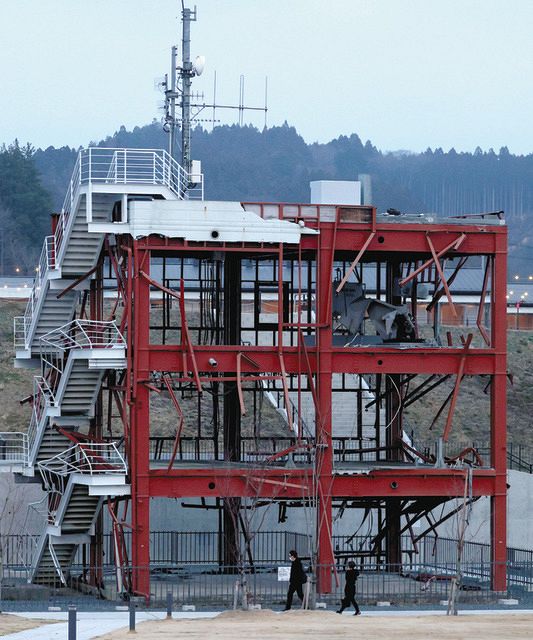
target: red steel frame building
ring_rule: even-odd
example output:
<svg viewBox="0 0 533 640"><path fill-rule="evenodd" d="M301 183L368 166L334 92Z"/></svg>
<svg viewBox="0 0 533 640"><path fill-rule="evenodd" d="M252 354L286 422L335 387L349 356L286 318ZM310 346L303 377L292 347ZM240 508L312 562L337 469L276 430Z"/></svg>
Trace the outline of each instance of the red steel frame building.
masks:
<svg viewBox="0 0 533 640"><path fill-rule="evenodd" d="M304 492L317 495L317 559L319 592L327 593L331 587L331 571L335 561L331 538L333 501L348 497L364 502L379 498L386 502L392 524L399 499L464 496L465 470L444 465L371 466L367 474L342 474L335 467L332 440L333 373L380 374L392 376L450 374L455 381L443 437L447 440L452 427L453 413L463 376L490 375L490 467L473 469L472 496L490 496L493 573L493 589L505 590L506 578L506 226L488 225L481 219L445 221L425 225L407 220L395 224L377 219L375 210L367 207L336 207L334 216L324 221L317 206L314 219L302 213L309 205L246 205L261 215L275 207L281 219L302 220L319 234L302 236L300 247L252 243L190 242L174 238L152 236L135 240L122 236L121 247L128 260L124 285L126 305L123 327L127 327L126 403L129 409L126 437L130 470L133 590L139 594L150 594L149 573L138 568L150 566L150 498L170 497L299 499ZM237 465L229 469L208 464L151 469L149 455L151 375L162 371L174 380L189 381L198 387L212 379L214 361L217 375L225 384L233 385L234 412L242 403L242 380L270 371L281 379L309 373L310 385L316 406L315 477L311 467L288 468L247 463L245 471ZM450 294L441 262L444 257L485 255L487 266L480 306L490 294L490 330L482 326L480 311L477 324L485 344L473 347L465 336L460 344L442 347L428 346L399 350L385 344L365 348L332 346L333 265L341 259L352 271L365 262L396 264L399 277L412 281L426 269L432 269L444 295ZM229 275L232 261L278 255L278 337L287 329L298 334L298 345L284 346L274 338L272 346L244 345L227 335L222 344L193 345L185 325L184 285L181 290L182 338L179 344L152 344L150 340L150 298L155 288L166 289L149 274L152 257L207 256L215 254L225 262ZM316 261L316 317L312 325L299 322L289 327L283 315L283 260L288 253ZM399 560L397 530L388 534L388 561ZM225 282L225 294L239 289L238 269ZM304 346L303 331L314 332L314 343ZM225 434L225 449L231 450L231 436Z"/></svg>

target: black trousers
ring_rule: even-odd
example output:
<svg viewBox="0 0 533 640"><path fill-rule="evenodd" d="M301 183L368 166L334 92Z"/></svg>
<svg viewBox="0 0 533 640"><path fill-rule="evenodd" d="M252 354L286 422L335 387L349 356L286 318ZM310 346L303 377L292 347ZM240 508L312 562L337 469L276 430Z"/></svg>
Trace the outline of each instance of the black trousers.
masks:
<svg viewBox="0 0 533 640"><path fill-rule="evenodd" d="M299 598L303 601L303 584L294 584L290 583L287 595L286 606L287 610L291 608L294 593L296 592Z"/></svg>
<svg viewBox="0 0 533 640"><path fill-rule="evenodd" d="M345 609L351 604L353 605L356 613L360 611L358 604L355 599L355 592L345 592L345 596L341 602L341 613Z"/></svg>

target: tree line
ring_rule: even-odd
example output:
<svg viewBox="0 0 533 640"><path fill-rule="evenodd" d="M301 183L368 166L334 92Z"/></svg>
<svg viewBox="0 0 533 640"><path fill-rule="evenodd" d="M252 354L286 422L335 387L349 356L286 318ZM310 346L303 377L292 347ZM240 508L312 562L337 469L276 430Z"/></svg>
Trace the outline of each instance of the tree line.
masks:
<svg viewBox="0 0 533 640"><path fill-rule="evenodd" d="M533 211L533 155L513 155L505 146L498 151L476 149L473 153L429 148L422 153L380 151L369 140L364 144L357 134L339 137L327 143L307 144L294 128L286 124L260 130L251 126L220 126L208 131L199 127L192 132L192 157L201 160L206 179L205 198L241 201L309 202L309 181L321 179L353 180L363 173L371 175L373 202L381 212L390 207L406 212L429 212L444 216L504 210L510 228L513 269L520 269L524 274L532 270L528 221ZM78 150L69 147L40 149L15 143L0 148L0 269L3 274L12 273L16 265L28 274L35 264L43 239L49 228L49 213L60 210ZM166 148L167 138L158 122L127 131L123 126L113 135L93 144L107 147Z"/></svg>

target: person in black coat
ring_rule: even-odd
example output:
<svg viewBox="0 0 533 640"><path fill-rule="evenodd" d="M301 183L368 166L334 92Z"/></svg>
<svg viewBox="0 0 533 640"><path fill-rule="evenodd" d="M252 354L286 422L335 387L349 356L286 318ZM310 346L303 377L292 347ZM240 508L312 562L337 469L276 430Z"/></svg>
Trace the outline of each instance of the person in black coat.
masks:
<svg viewBox="0 0 533 640"><path fill-rule="evenodd" d="M291 561L291 567L287 597L285 611L290 610L292 605L293 596L295 591L303 603L303 586L307 581L307 576L305 572L301 561L298 556L297 552L294 550L289 551L289 558Z"/></svg>
<svg viewBox="0 0 533 640"><path fill-rule="evenodd" d="M359 573L355 568L355 561L348 561L348 568L345 574L345 587L344 592L345 596L341 602L341 608L336 612L340 614L351 604L354 606L356 616L361 614L358 604L355 599L356 583Z"/></svg>

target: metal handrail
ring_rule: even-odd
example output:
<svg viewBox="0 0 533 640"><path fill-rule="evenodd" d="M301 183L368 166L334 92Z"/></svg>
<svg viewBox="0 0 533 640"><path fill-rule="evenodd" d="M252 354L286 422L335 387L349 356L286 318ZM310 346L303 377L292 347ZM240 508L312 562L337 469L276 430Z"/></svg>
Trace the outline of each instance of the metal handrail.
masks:
<svg viewBox="0 0 533 640"><path fill-rule="evenodd" d="M169 153L162 149L122 149L99 147L93 147L80 151L80 171L79 182L83 185L93 183L116 184L145 184L166 186L171 190L181 199L203 199L203 174L195 175L187 173Z"/></svg>
<svg viewBox="0 0 533 640"><path fill-rule="evenodd" d="M15 348L26 348L26 340L27 330L30 325L40 293L45 276L49 269L54 268L55 264L55 251L56 241L55 236L51 235L45 238L41 252L32 289L29 296L23 316L18 316L14 318L14 344Z"/></svg>
<svg viewBox="0 0 533 640"><path fill-rule="evenodd" d="M117 475L127 475L127 466L125 460L120 451L117 442L97 443L77 443L52 457L37 464L46 484L46 479L51 474L56 477L67 477L74 473L78 473L91 476L104 474Z"/></svg>
<svg viewBox="0 0 533 640"><path fill-rule="evenodd" d="M48 498L47 507L48 522L53 523L67 487L69 479L72 474L125 476L127 472L127 465L115 442L108 443L77 443L66 450L48 459L38 463L38 466Z"/></svg>
<svg viewBox="0 0 533 640"><path fill-rule="evenodd" d="M41 349L51 348L62 351L68 351L72 349L97 348L107 348L125 345L125 340L114 321L104 321L84 320L76 319L49 332L40 337Z"/></svg>
<svg viewBox="0 0 533 640"><path fill-rule="evenodd" d="M63 572L52 542L51 538L49 536L48 541L48 549L54 565L54 567L63 585L66 586L67 582Z"/></svg>
<svg viewBox="0 0 533 640"><path fill-rule="evenodd" d="M28 444L28 456L27 463L29 463L29 456L33 448L39 426L46 414L46 409L51 406L55 406L55 397L47 381L41 376L34 376L33 387L33 391L32 414L27 432Z"/></svg>
<svg viewBox="0 0 533 640"><path fill-rule="evenodd" d="M0 466L7 464L22 463L26 463L28 452L28 437L26 433L18 432L0 432Z"/></svg>
<svg viewBox="0 0 533 640"><path fill-rule="evenodd" d="M125 348L125 340L114 321L96 321L76 319L41 336L39 340L41 362L44 369L48 367L61 375L63 373L66 362L66 356L71 350L92 349L108 349ZM54 386L56 390L60 379L56 377Z"/></svg>
<svg viewBox="0 0 533 640"><path fill-rule="evenodd" d="M47 509L48 521L53 523L69 481L71 474L80 474L92 476L101 475L125 476L127 472L127 466L125 460L120 451L116 442L106 443L77 443L58 454L37 464L48 498Z"/></svg>

